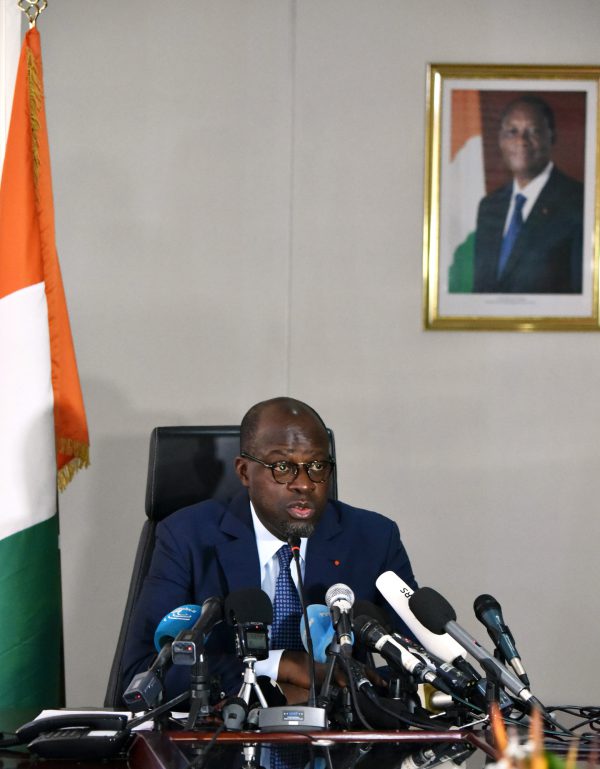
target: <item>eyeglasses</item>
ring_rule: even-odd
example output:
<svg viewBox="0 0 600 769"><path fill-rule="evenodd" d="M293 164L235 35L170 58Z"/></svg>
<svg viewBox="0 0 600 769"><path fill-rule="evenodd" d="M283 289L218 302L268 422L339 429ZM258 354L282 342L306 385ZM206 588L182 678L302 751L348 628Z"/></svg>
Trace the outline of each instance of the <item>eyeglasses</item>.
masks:
<svg viewBox="0 0 600 769"><path fill-rule="evenodd" d="M278 484L287 484L295 480L298 475L300 467L305 468L309 478L315 483L325 483L329 478L335 465L335 461L331 457L327 460L314 460L310 462L302 463L296 463L285 461L279 461L272 463L267 463L243 451L241 451L240 456L256 462L271 470L273 478Z"/></svg>

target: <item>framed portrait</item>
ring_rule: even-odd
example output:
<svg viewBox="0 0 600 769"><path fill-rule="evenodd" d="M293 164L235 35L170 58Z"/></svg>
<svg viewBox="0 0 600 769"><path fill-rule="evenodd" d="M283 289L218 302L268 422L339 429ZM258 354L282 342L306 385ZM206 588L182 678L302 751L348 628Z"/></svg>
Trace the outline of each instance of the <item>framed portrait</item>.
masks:
<svg viewBox="0 0 600 769"><path fill-rule="evenodd" d="M600 330L598 285L599 211L597 184L599 168L598 136L600 67L430 64L427 75L427 115L424 226L424 323L426 329L521 330Z"/></svg>

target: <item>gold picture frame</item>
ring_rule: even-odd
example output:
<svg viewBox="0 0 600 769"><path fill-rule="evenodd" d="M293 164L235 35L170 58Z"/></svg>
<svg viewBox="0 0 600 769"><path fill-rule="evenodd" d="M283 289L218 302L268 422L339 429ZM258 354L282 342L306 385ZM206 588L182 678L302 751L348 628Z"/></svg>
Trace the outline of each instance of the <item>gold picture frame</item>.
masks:
<svg viewBox="0 0 600 769"><path fill-rule="evenodd" d="M599 209L597 182L599 175L600 66L564 66L429 64L427 75L427 106L424 220L424 327L430 329L535 331L540 330L600 330L598 305ZM506 256L500 258L501 242L508 239L515 205L514 177L530 197L530 208L521 217Z"/></svg>

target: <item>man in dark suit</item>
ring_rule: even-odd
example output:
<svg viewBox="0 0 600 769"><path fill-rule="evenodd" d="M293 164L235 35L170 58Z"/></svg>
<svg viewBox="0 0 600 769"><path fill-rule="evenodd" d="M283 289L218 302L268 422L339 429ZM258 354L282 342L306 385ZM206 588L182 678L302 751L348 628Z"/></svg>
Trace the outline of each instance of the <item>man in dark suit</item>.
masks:
<svg viewBox="0 0 600 769"><path fill-rule="evenodd" d="M236 459L236 471L245 489L227 505L211 500L177 511L158 525L154 556L137 605L133 628L126 644L124 657L125 681L147 667L153 655L153 634L161 618L174 608L187 603L201 604L209 596L225 596L238 589L252 587L262 588L273 599L280 568L277 552L292 534L301 538L301 558L307 603L324 603L325 592L334 583L344 583L353 589L357 598L385 605L374 584L379 574L392 569L410 585L417 587L396 523L378 514L327 499L328 480L333 467L325 424L310 406L290 398L276 398L253 406L242 420L240 435L241 453ZM270 651L269 660L257 663L256 672L279 680L298 698L309 685L308 655L296 647ZM222 623L210 635L206 648L212 671L220 675L223 688L228 693L237 691L241 684L241 663L235 658L231 631ZM189 668L173 667L166 676L166 688L169 698L189 687ZM317 666L318 675L324 673L324 666ZM295 580L293 563L289 574Z"/></svg>
<svg viewBox="0 0 600 769"><path fill-rule="evenodd" d="M475 242L474 293L573 294L582 292L583 185L558 170L551 161L551 149L555 139L555 124L553 112L543 100L536 96L525 95L508 104L500 122L499 144L505 163L513 176L513 182L482 199L479 207Z"/></svg>

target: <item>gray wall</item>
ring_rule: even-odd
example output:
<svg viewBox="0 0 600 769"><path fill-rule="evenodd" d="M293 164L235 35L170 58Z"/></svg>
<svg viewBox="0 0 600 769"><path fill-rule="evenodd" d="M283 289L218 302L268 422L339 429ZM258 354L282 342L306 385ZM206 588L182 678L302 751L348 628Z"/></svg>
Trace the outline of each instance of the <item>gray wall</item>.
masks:
<svg viewBox="0 0 600 769"><path fill-rule="evenodd" d="M439 588L455 606L460 620L483 640L486 633L471 615L474 596L489 591L500 600L539 697L549 703L595 701L600 569L598 558L600 336L593 334L424 332L421 325L425 74L427 62L592 64L598 61L598 0L508 0L502 4L486 0L163 0L54 0L40 20L55 190L57 235L92 438L92 467L78 477L61 499L68 705L101 704L143 512L148 436L154 425L235 423L256 400L288 392L313 404L336 431L342 498L381 511L398 521L420 582Z"/></svg>

